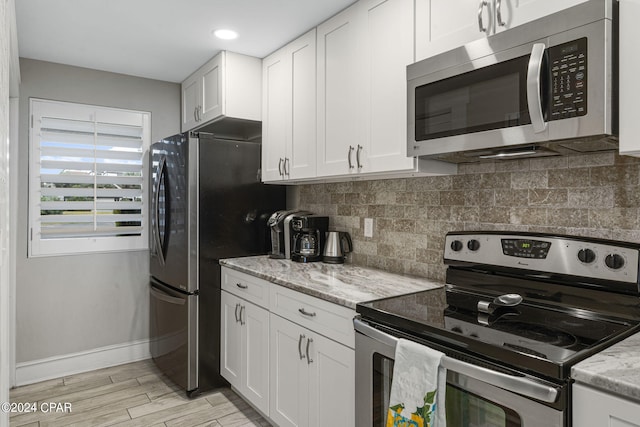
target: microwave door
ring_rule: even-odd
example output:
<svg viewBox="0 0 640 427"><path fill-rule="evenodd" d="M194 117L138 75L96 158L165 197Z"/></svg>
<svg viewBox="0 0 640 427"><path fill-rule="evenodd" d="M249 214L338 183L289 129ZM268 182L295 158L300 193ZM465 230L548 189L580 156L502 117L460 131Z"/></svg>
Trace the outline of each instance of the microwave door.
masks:
<svg viewBox="0 0 640 427"><path fill-rule="evenodd" d="M474 59L457 66L438 70L436 61L430 65L429 72L408 81L409 99L409 138L408 150L411 155L434 155L491 148L509 147L520 144L526 144L547 139L547 129L540 130L544 123L546 98L541 95L547 80L544 69L544 48L541 58L531 59L532 49L538 43L533 43ZM530 105L537 105L532 119ZM534 130L533 120L537 123Z"/></svg>

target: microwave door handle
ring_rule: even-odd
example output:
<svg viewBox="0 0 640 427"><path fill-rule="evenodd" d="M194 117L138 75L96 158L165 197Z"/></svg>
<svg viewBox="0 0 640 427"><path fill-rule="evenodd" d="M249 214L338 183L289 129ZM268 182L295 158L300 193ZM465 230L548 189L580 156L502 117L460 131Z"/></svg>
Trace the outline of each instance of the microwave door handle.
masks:
<svg viewBox="0 0 640 427"><path fill-rule="evenodd" d="M528 65L527 78L527 103L533 129L535 133L540 133L546 130L547 124L544 120L542 108L541 85L541 70L546 46L542 43L537 43L533 45Z"/></svg>
<svg viewBox="0 0 640 427"><path fill-rule="evenodd" d="M447 369L504 389L516 393L550 403L554 403L557 399L558 395L558 390L551 386L524 377L514 376L496 371L476 365L470 364L447 356L443 356L441 363L443 367ZM383 345L395 348L399 339L386 333L372 327L357 318L353 320L355 330L370 338L379 342Z"/></svg>

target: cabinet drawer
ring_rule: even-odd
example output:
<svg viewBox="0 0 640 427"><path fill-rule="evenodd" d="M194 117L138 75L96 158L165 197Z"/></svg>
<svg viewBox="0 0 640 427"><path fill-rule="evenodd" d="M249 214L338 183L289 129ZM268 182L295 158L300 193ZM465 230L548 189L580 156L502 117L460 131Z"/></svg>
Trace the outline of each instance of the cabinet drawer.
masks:
<svg viewBox="0 0 640 427"><path fill-rule="evenodd" d="M221 270L222 280L221 288L235 295L262 307L269 309L269 291L270 283L261 279L223 266Z"/></svg>
<svg viewBox="0 0 640 427"><path fill-rule="evenodd" d="M353 319L356 314L354 310L335 304L274 284L271 288L271 312L279 315L309 329L354 349L354 336Z"/></svg>

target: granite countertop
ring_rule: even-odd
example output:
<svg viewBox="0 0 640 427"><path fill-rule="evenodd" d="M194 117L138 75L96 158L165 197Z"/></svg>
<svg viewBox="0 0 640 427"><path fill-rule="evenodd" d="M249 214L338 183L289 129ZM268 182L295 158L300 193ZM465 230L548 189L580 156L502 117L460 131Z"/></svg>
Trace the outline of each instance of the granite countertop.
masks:
<svg viewBox="0 0 640 427"><path fill-rule="evenodd" d="M297 291L334 303L350 308L355 309L357 303L393 296L443 287L443 283L417 277L394 274L379 270L346 264L331 265L320 262L306 263L299 263L281 259L273 259L266 256L254 256L248 257L221 259L220 264L238 271L252 275Z"/></svg>
<svg viewBox="0 0 640 427"><path fill-rule="evenodd" d="M572 377L578 382L598 388L610 393L617 394L640 402L640 332L630 337L575 365L572 369Z"/></svg>

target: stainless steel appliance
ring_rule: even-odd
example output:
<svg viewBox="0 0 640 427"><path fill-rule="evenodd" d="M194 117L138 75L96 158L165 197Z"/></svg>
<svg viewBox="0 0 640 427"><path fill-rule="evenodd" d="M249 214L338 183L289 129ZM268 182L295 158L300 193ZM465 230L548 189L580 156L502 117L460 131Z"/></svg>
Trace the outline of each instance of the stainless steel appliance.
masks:
<svg viewBox="0 0 640 427"><path fill-rule="evenodd" d="M300 210L280 210L273 213L268 220L267 224L271 233L271 250L269 253L269 258L284 259L291 259L291 254L293 246L293 242L294 232L292 228L292 219L297 215L311 215L311 212Z"/></svg>
<svg viewBox="0 0 640 427"><path fill-rule="evenodd" d="M571 368L574 364L640 330L640 295L638 278L640 245L617 241L533 233L460 232L446 234L444 260L447 265L447 287L359 304L356 309L361 318L354 321L356 332L356 393L357 427L383 426L393 377L393 361L398 338L410 339L446 353L443 363L447 370L446 407L449 426L524 426L567 427L571 425Z"/></svg>
<svg viewBox="0 0 640 427"><path fill-rule="evenodd" d="M293 231L293 247L291 255L291 260L297 262L315 262L322 260L322 252L325 245L325 235L328 229L329 222L329 218L325 216L315 215L297 215L292 218L291 223L291 227Z"/></svg>
<svg viewBox="0 0 640 427"><path fill-rule="evenodd" d="M327 233L327 236L322 259L323 263L336 264L340 264L344 263L346 254L353 251L353 244L349 233L345 232L332 231Z"/></svg>
<svg viewBox="0 0 640 427"><path fill-rule="evenodd" d="M156 364L163 372L190 395L226 383L219 374L220 334L220 267L218 261L223 258L267 253L269 242L266 223L269 213L286 204L284 187L267 186L260 183L260 143L246 141L219 139L210 134L201 132L179 134L154 143L150 149L151 187L150 213L151 238L150 273L150 319L151 353Z"/></svg>
<svg viewBox="0 0 640 427"><path fill-rule="evenodd" d="M431 157L454 162L462 162L480 159L544 156L581 152L617 149L618 118L617 113L617 37L618 33L617 0L591 0L574 7L429 58L408 66L408 155Z"/></svg>

